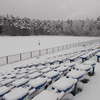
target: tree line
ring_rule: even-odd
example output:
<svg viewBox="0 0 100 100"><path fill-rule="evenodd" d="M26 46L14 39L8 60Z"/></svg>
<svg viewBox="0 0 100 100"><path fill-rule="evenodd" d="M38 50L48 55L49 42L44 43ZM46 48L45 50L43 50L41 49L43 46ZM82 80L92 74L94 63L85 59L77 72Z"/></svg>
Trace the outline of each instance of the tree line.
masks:
<svg viewBox="0 0 100 100"><path fill-rule="evenodd" d="M100 15L99 18L98 16L96 20L92 19L78 20L73 20L69 19L65 21L66 20L46 20L32 19L25 17L23 18L19 17L15 17L11 15L8 15L4 16L0 16L0 35L15 36L23 36L40 35L65 35L82 36L100 36Z"/></svg>

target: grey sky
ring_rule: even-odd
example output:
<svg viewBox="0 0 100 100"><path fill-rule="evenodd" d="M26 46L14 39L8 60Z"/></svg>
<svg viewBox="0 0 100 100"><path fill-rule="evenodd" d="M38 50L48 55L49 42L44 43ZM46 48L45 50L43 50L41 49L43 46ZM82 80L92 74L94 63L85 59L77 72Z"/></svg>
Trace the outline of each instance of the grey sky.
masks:
<svg viewBox="0 0 100 100"><path fill-rule="evenodd" d="M20 16L24 17L24 16L32 18L47 19L63 19L74 18L74 19L90 17L93 18L97 18L95 17L100 16L100 0L0 0L0 14L12 14L16 16Z"/></svg>

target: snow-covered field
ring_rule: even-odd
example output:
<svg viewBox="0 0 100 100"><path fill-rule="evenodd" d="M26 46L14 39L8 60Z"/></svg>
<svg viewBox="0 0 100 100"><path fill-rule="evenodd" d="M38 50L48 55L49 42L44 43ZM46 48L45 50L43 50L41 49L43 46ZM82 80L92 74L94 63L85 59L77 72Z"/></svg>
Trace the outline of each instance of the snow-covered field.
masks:
<svg viewBox="0 0 100 100"><path fill-rule="evenodd" d="M99 39L98 37L90 37L92 38L88 37L57 37L53 36L55 37L49 36L51 37L43 36L34 37L30 36L32 37L0 37L0 45L1 47L0 52L0 56L5 56L19 53L24 52L35 50L43 48L48 48L58 46L65 44L69 44L77 42L88 41L88 40ZM84 85L83 91L72 98L72 100L98 100L100 97L99 93L100 87L100 63L97 63L96 68L96 72L94 76L90 78L90 79L89 83ZM16 64L11 64L3 66L0 67L0 73L4 73L5 74L11 72L12 69L12 72L14 67L23 66L33 62L35 62L36 59L31 59L29 60L20 62L14 63ZM89 60L91 61L95 61L96 63L96 56L91 59ZM42 60L46 58L42 57L41 57ZM40 47L38 44L40 41ZM24 73L24 70L23 71Z"/></svg>
<svg viewBox="0 0 100 100"><path fill-rule="evenodd" d="M48 48L58 46L62 46L60 45L75 43L85 41L96 39L98 39L98 37L81 37L65 36L66 37L62 36L48 36L50 37L46 36L31 36L27 37L27 36L25 37L0 37L0 57L3 56L11 55L25 52L29 52L30 51L44 48ZM40 46L38 45L39 43L40 41Z"/></svg>

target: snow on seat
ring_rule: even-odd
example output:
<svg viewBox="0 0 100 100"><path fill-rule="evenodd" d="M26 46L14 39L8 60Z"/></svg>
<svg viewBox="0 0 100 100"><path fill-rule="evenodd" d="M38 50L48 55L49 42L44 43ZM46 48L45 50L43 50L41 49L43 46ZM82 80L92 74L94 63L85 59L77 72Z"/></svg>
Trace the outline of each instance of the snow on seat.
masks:
<svg viewBox="0 0 100 100"><path fill-rule="evenodd" d="M13 82L12 85L17 87L21 86L25 84L30 80L23 78L22 79L18 79Z"/></svg>
<svg viewBox="0 0 100 100"><path fill-rule="evenodd" d="M93 60L89 60L83 63L83 64L87 65L91 65L92 66L96 65L96 62Z"/></svg>
<svg viewBox="0 0 100 100"><path fill-rule="evenodd" d="M3 87L0 87L0 97L1 97L10 91L11 88L5 86L1 86Z"/></svg>
<svg viewBox="0 0 100 100"><path fill-rule="evenodd" d="M68 72L67 76L75 79L82 80L86 74L86 72L85 71L75 70L76 69L72 70L69 72Z"/></svg>
<svg viewBox="0 0 100 100"><path fill-rule="evenodd" d="M6 85L11 83L15 80L13 79L7 79L3 80L0 84L2 85Z"/></svg>
<svg viewBox="0 0 100 100"><path fill-rule="evenodd" d="M7 75L7 78L16 78L16 74L14 73L10 73L12 74Z"/></svg>
<svg viewBox="0 0 100 100"><path fill-rule="evenodd" d="M24 73L16 75L16 78L19 79L24 78L26 75L26 73Z"/></svg>
<svg viewBox="0 0 100 100"><path fill-rule="evenodd" d="M27 72L30 74L37 72L38 72L36 68L32 68Z"/></svg>
<svg viewBox="0 0 100 100"><path fill-rule="evenodd" d="M38 70L41 70L46 68L46 66L40 65L36 67Z"/></svg>
<svg viewBox="0 0 100 100"><path fill-rule="evenodd" d="M61 67L57 64L54 64L50 65L50 67L51 69L55 69L59 67Z"/></svg>
<svg viewBox="0 0 100 100"><path fill-rule="evenodd" d="M75 66L75 62L70 62L72 63L68 62L65 62L64 65L66 67L71 67Z"/></svg>
<svg viewBox="0 0 100 100"><path fill-rule="evenodd" d="M52 70L53 69L51 69L48 67L40 71L43 73L46 73Z"/></svg>
<svg viewBox="0 0 100 100"><path fill-rule="evenodd" d="M90 52L85 54L79 57L82 58L82 62L86 61L87 60L91 57L94 56L95 52L94 54L95 51L90 51Z"/></svg>
<svg viewBox="0 0 100 100"><path fill-rule="evenodd" d="M41 73L37 72L30 74L28 76L29 79L33 79L37 78L42 75Z"/></svg>
<svg viewBox="0 0 100 100"><path fill-rule="evenodd" d="M80 58L86 58L90 55L89 54L85 54L85 55L80 56Z"/></svg>
<svg viewBox="0 0 100 100"><path fill-rule="evenodd" d="M26 73L28 71L25 69L21 69L19 73L22 74L22 73Z"/></svg>
<svg viewBox="0 0 100 100"><path fill-rule="evenodd" d="M51 91L45 90L43 91L32 99L33 100L58 100L57 97L58 99L58 95L55 93Z"/></svg>
<svg viewBox="0 0 100 100"><path fill-rule="evenodd" d="M46 78L38 77L40 78L33 79L28 82L28 85L32 87L32 88L39 89L41 88L47 83L47 79Z"/></svg>
<svg viewBox="0 0 100 100"><path fill-rule="evenodd" d="M73 62L82 55L84 54L79 53L75 55L72 55L74 56L67 58L71 61L69 62Z"/></svg>
<svg viewBox="0 0 100 100"><path fill-rule="evenodd" d="M24 100L28 94L28 89L20 87L19 88L15 88L10 91L10 92L3 96L3 99L6 100Z"/></svg>
<svg viewBox="0 0 100 100"><path fill-rule="evenodd" d="M61 66L58 68L54 69L54 71L56 71L60 73L62 76L62 74L66 74L68 71L68 67Z"/></svg>
<svg viewBox="0 0 100 100"><path fill-rule="evenodd" d="M49 72L44 74L43 76L44 76L52 80L55 80L59 78L59 73L55 71L51 71Z"/></svg>
<svg viewBox="0 0 100 100"><path fill-rule="evenodd" d="M54 83L53 83L51 87L53 87L51 88L58 91L59 92L63 92L61 91L69 93L70 92L74 89L74 87L77 82L77 80L72 78L69 78L63 77L61 78L57 81Z"/></svg>
<svg viewBox="0 0 100 100"><path fill-rule="evenodd" d="M92 66L90 65L80 64L76 64L75 67L75 69L82 70L88 72L90 72L92 70Z"/></svg>

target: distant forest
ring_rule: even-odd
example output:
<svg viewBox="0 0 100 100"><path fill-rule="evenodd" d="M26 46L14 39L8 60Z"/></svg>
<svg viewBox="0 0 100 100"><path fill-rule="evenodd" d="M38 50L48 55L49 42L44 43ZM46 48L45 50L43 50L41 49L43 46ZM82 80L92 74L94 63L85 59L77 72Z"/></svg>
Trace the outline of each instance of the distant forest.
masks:
<svg viewBox="0 0 100 100"><path fill-rule="evenodd" d="M5 16L0 16L0 35L3 36L23 36L40 35L65 35L82 36L100 36L100 17L99 17L95 20L91 19L81 20L73 20L69 19L65 21L63 20L46 20L32 19L24 17L25 18L15 17L11 15L7 15Z"/></svg>

